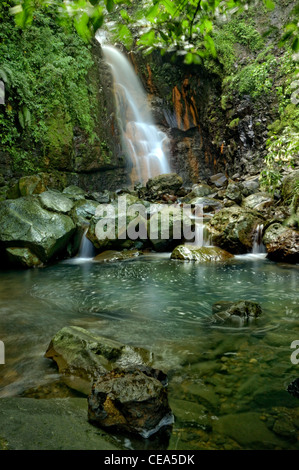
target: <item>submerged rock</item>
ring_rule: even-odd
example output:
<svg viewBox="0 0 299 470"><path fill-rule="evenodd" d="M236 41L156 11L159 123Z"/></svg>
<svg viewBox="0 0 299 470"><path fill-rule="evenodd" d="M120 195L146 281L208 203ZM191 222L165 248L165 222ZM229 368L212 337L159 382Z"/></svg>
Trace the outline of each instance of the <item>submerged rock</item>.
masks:
<svg viewBox="0 0 299 470"><path fill-rule="evenodd" d="M60 373L68 375L75 375L89 381L111 369L116 366L120 366L124 367L134 364L150 363L151 359L151 353L143 348L137 348L125 345L117 341L111 340L107 338L95 335L81 327L69 326L61 329L52 339L46 352L45 357L53 359L56 363Z"/></svg>
<svg viewBox="0 0 299 470"><path fill-rule="evenodd" d="M193 247L184 245L180 245L175 248L171 255L171 259L180 260L190 261L207 262L214 262L225 261L233 257L233 255L222 249L218 247Z"/></svg>
<svg viewBox="0 0 299 470"><path fill-rule="evenodd" d="M258 225L264 224L264 220L262 216L253 210L236 206L225 208L216 213L215 215L206 226L214 244L234 254L245 253L252 251L253 235Z"/></svg>
<svg viewBox="0 0 299 470"><path fill-rule="evenodd" d="M0 202L0 220L2 221L0 225L0 244L6 248L27 248L34 255L43 262L47 262L65 249L68 242L75 230L75 226L71 218L66 215L51 212L46 210L40 206L38 196L30 196L13 200L8 200Z"/></svg>
<svg viewBox="0 0 299 470"><path fill-rule="evenodd" d="M242 326L242 325L250 323L258 318L262 314L262 310L261 305L256 302L245 300L241 300L236 302L228 301L220 301L212 305L213 321L220 323L236 323Z"/></svg>
<svg viewBox="0 0 299 470"><path fill-rule="evenodd" d="M107 262L122 261L140 256L143 253L138 250L124 250L121 252L114 250L106 250L94 258L93 261L98 262Z"/></svg>
<svg viewBox="0 0 299 470"><path fill-rule="evenodd" d="M172 424L173 418L170 407L168 403L167 388L166 389L167 379L165 374L158 370L147 367L137 367L125 369L116 369L98 378L93 384L91 394L88 399L88 418L90 422L97 425L106 430L111 429L120 432L138 434L146 438L157 432L161 427Z"/></svg>
<svg viewBox="0 0 299 470"><path fill-rule="evenodd" d="M278 223L270 225L265 232L263 239L268 254L267 257L273 261L280 262L285 262L294 264L299 262L299 231L286 227Z"/></svg>

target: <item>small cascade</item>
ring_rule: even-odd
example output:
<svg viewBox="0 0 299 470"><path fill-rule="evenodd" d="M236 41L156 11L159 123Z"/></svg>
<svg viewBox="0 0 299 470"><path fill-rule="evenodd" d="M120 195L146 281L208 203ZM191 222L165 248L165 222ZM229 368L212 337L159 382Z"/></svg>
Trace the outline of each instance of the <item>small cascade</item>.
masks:
<svg viewBox="0 0 299 470"><path fill-rule="evenodd" d="M80 248L77 257L79 259L92 259L95 255L95 250L93 245L91 241L87 238L87 234L88 228L86 228L82 237Z"/></svg>
<svg viewBox="0 0 299 470"><path fill-rule="evenodd" d="M263 224L259 224L256 228L253 238L253 241L252 254L264 254L266 253L266 249L264 245L262 240L263 236L263 231L264 227Z"/></svg>
<svg viewBox="0 0 299 470"><path fill-rule="evenodd" d="M155 126L147 101L147 96L139 79L136 74L134 69L130 62L124 54L114 47L106 45L102 45L102 49L104 57L108 65L110 65L114 83L114 88L118 118L122 137L123 150L126 155L130 169L130 177L132 185L138 182L146 183L148 179L164 173L170 173L170 168L167 157L168 151L168 138L166 134L161 131ZM97 36L98 41L101 42L101 37Z"/></svg>

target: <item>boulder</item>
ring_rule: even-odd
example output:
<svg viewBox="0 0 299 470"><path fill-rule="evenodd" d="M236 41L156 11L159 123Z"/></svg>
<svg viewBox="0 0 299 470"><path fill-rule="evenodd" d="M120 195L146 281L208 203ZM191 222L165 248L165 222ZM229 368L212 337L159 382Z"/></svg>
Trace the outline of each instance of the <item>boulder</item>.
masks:
<svg viewBox="0 0 299 470"><path fill-rule="evenodd" d="M216 213L214 217L210 220L206 226L208 232L212 239L213 244L222 248L233 254L239 254L249 252L252 250L253 240L253 236L256 230L257 226L263 224L264 220L262 216L256 212L250 209L244 208L234 205L234 206L223 209Z"/></svg>
<svg viewBox="0 0 299 470"><path fill-rule="evenodd" d="M203 262L213 262L226 261L234 256L218 247L193 247L184 245L180 245L175 248L171 255L171 259L178 260L192 261Z"/></svg>
<svg viewBox="0 0 299 470"><path fill-rule="evenodd" d="M149 179L146 185L146 197L151 200L155 200L161 198L163 194L170 194L168 195L175 194L182 187L183 183L183 179L178 175L174 173L167 174L163 174L153 178Z"/></svg>
<svg viewBox="0 0 299 470"><path fill-rule="evenodd" d="M82 199L75 202L74 205L71 215L72 218L77 225L84 226L88 225L91 218L96 215L96 210L99 205L99 203L93 200L88 200Z"/></svg>
<svg viewBox="0 0 299 470"><path fill-rule="evenodd" d="M262 308L258 303L246 300L241 300L236 302L228 301L220 301L212 305L213 321L221 324L230 323L228 324L234 323L240 326L248 324L256 320L262 313Z"/></svg>
<svg viewBox="0 0 299 470"><path fill-rule="evenodd" d="M211 184L215 185L218 189L219 188L223 186L227 183L227 177L222 173L218 173L218 174L211 176L210 179Z"/></svg>
<svg viewBox="0 0 299 470"><path fill-rule="evenodd" d="M209 185L205 184L196 184L198 185L193 185L192 190L191 192L186 195L183 199L184 204L185 203L189 203L192 199L199 197L203 197L207 196L212 193L212 189Z"/></svg>
<svg viewBox="0 0 299 470"><path fill-rule="evenodd" d="M30 268L34 267L38 267L42 265L42 263L38 257L34 254L27 248L16 248L12 247L10 248L6 248L6 252L9 263L10 264L18 266L28 267Z"/></svg>
<svg viewBox="0 0 299 470"><path fill-rule="evenodd" d="M182 209L179 205L164 206L160 205L159 210L152 215L149 220L147 229L148 237L155 251L171 251L176 246L182 243L187 236L190 242L194 231L195 223L188 213Z"/></svg>
<svg viewBox="0 0 299 470"><path fill-rule="evenodd" d="M273 261L280 262L285 262L294 264L299 262L299 231L291 228L286 227L278 223L276 223L269 226L265 232L263 239L263 242L266 248L267 253L267 257Z"/></svg>
<svg viewBox="0 0 299 470"><path fill-rule="evenodd" d="M20 196L26 196L34 194L39 194L47 190L43 182L41 177L37 175L33 175L31 176L25 176L19 179L19 185Z"/></svg>
<svg viewBox="0 0 299 470"><path fill-rule="evenodd" d="M65 327L58 331L51 341L44 356L53 359L58 366L59 372L65 375L72 375L77 376L87 381L91 381L99 375L105 373L115 367L125 367L130 365L150 363L151 359L151 353L144 349L127 346L119 342L104 337L98 336L80 327L74 326Z"/></svg>
<svg viewBox="0 0 299 470"><path fill-rule="evenodd" d="M49 190L39 195L40 200L43 207L48 210L56 212L64 213L68 213L72 208L74 204L69 198L57 191Z"/></svg>
<svg viewBox="0 0 299 470"><path fill-rule="evenodd" d="M297 169L292 171L286 176L285 176L282 182L282 187L281 192L283 201L287 204L291 204L293 199L295 195L298 195L299 191L299 169Z"/></svg>
<svg viewBox="0 0 299 470"><path fill-rule="evenodd" d="M232 201L233 201L237 204L239 204L242 200L242 195L243 185L240 183L236 183L230 182L227 187L225 194L225 197Z"/></svg>
<svg viewBox="0 0 299 470"><path fill-rule="evenodd" d="M70 185L63 190L63 194L64 194L69 198L73 200L77 200L84 199L85 197L85 191L77 186L73 185Z"/></svg>
<svg viewBox="0 0 299 470"><path fill-rule="evenodd" d="M257 192L259 193L252 194L248 196L243 200L242 205L244 207L246 207L255 210L260 211L268 207L273 206L274 202L273 197L271 194L264 192Z"/></svg>
<svg viewBox="0 0 299 470"><path fill-rule="evenodd" d="M38 196L30 196L12 200L8 200L0 202L0 244L5 248L28 248L30 252L43 262L47 262L55 256L61 253L65 249L67 244L75 230L75 226L71 218L66 215L50 212L41 207Z"/></svg>
<svg viewBox="0 0 299 470"><path fill-rule="evenodd" d="M149 203L143 201L132 195L126 194L121 196L111 204L107 205L98 205L95 215L90 220L89 229L87 235L94 245L96 249L100 251L111 250L120 250L134 248L140 249L147 240L147 207Z"/></svg>
<svg viewBox="0 0 299 470"><path fill-rule="evenodd" d="M203 212L208 213L212 212L216 212L223 208L223 206L222 202L216 199L207 197L197 197L191 200L190 199L189 204L194 205L199 205L203 207Z"/></svg>
<svg viewBox="0 0 299 470"><path fill-rule="evenodd" d="M167 390L166 386L167 382L165 374L160 371L146 367L137 367L125 369L116 369L98 378L93 384L91 393L88 399L88 418L90 422L106 430L115 430L119 432L129 433L141 435L143 438L147 438L157 432L163 427L173 423L173 416L168 401Z"/></svg>
<svg viewBox="0 0 299 470"><path fill-rule="evenodd" d="M297 378L289 384L287 388L287 391L292 395L297 398L299 398L299 378Z"/></svg>
<svg viewBox="0 0 299 470"><path fill-rule="evenodd" d="M134 250L124 250L120 252L115 250L107 250L103 252L96 256L93 260L95 262L109 262L122 261L140 256L142 252L132 249Z"/></svg>

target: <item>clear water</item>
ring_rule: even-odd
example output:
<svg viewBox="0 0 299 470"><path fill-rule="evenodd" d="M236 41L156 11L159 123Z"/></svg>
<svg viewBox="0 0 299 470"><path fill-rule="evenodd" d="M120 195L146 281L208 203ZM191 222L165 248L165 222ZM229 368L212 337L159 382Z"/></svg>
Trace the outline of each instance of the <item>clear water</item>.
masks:
<svg viewBox="0 0 299 470"><path fill-rule="evenodd" d="M34 387L55 382L60 377L51 362L43 356L52 337L61 328L67 325L78 325L98 334L130 344L147 348L154 352L155 365L169 374L169 400L175 416L175 420L169 442L163 446L171 449L258 448L298 448L299 401L286 391L287 385L299 375L299 366L291 363L291 343L299 337L298 266L271 263L260 256L237 257L224 264L207 265L172 261L167 253L159 256L147 256L123 262L101 264L72 260L44 269L0 272L0 339L5 342L6 364L0 367L0 397L18 396ZM218 300L254 300L262 305L263 315L257 322L245 328L221 327L211 322L211 306ZM283 435L273 432L273 425L280 419L288 419L293 427ZM126 440L124 445L130 448L145 448L148 444Z"/></svg>

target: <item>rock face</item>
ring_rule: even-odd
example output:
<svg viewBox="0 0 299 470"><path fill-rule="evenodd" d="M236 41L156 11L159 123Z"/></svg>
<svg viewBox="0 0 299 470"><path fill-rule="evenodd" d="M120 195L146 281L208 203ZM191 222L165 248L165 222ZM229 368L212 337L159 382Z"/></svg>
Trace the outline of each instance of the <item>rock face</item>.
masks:
<svg viewBox="0 0 299 470"><path fill-rule="evenodd" d="M193 247L182 245L175 248L171 255L171 259L180 260L190 261L207 262L213 262L226 261L234 256L218 247Z"/></svg>
<svg viewBox="0 0 299 470"><path fill-rule="evenodd" d="M141 348L134 348L112 340L103 337L97 336L82 328L74 326L70 326L62 329L56 334L50 343L45 355L45 357L53 359L56 363L60 373L68 375L74 375L89 381L101 374L105 373L114 366L126 366L136 364L149 363L151 359L151 354L147 351Z"/></svg>
<svg viewBox="0 0 299 470"><path fill-rule="evenodd" d="M2 201L0 204L0 219L2 222L0 228L0 245L5 248L26 248L41 261L46 263L62 251L75 231L75 226L72 220L69 216L62 214L48 211L41 207L38 200L38 196L29 196L19 199Z"/></svg>
<svg viewBox="0 0 299 470"><path fill-rule="evenodd" d="M293 197L297 194L298 194L299 169L293 171L283 179L282 188L282 197L285 203L291 204Z"/></svg>
<svg viewBox="0 0 299 470"><path fill-rule="evenodd" d="M297 263L299 262L299 231L289 228L277 223L271 225L265 232L263 239L263 243L265 244L268 255L266 256L271 260L280 262Z"/></svg>
<svg viewBox="0 0 299 470"><path fill-rule="evenodd" d="M99 378L94 382L91 394L88 399L88 418L90 422L99 426L105 429L112 429L121 432L127 432L140 435L146 438L158 431L162 427L172 423L173 419L168 402L166 383L166 376L160 371L148 368L137 368L123 369L116 369Z"/></svg>
<svg viewBox="0 0 299 470"><path fill-rule="evenodd" d="M221 210L213 217L207 225L207 229L212 238L214 244L234 254L245 253L251 251L253 242L253 235L257 226L264 223L264 221L261 215L250 209L244 209L238 206L232 206Z"/></svg>
<svg viewBox="0 0 299 470"><path fill-rule="evenodd" d="M221 301L216 303L212 306L213 320L217 323L223 324L228 323L234 323L241 326L248 324L257 319L262 313L262 308L258 303L250 301L245 300L241 300L236 302L225 301Z"/></svg>

